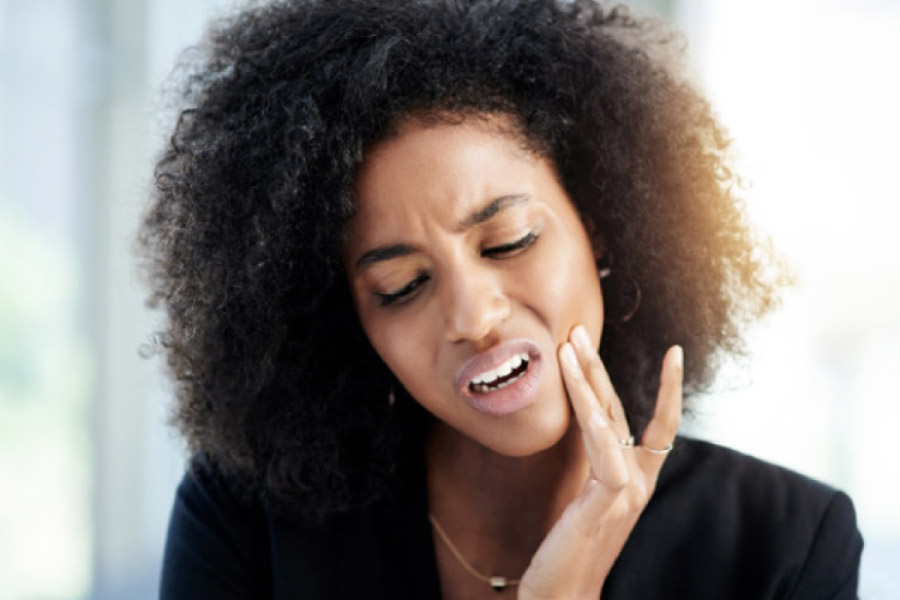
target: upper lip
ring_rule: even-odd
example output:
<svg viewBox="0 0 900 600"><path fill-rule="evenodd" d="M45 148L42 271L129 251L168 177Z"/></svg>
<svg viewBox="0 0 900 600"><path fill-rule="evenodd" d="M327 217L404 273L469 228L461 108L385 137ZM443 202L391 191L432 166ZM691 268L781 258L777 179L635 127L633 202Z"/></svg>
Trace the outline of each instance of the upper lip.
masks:
<svg viewBox="0 0 900 600"><path fill-rule="evenodd" d="M454 378L454 387L458 393L465 393L469 383L473 378L482 373L498 366L516 354L527 353L530 361L540 357L540 350L537 344L529 339L522 338L505 342L473 357L464 363L457 372Z"/></svg>

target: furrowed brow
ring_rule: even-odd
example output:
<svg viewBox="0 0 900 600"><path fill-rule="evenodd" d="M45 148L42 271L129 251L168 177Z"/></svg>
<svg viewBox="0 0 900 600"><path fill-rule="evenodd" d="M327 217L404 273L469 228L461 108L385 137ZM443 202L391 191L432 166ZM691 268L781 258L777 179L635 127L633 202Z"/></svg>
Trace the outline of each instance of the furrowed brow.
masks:
<svg viewBox="0 0 900 600"><path fill-rule="evenodd" d="M476 210L456 224L454 228L457 232L462 232L489 220L502 210L510 206L531 201L532 197L528 194L523 193L502 196L494 199L484 206ZM377 263L412 254L416 252L415 247L405 244L395 244L371 249L362 254L355 264L356 271L361 272Z"/></svg>
<svg viewBox="0 0 900 600"><path fill-rule="evenodd" d="M356 271L362 271L379 262L385 261L415 253L415 249L412 246L404 244L393 245L378 247L365 252L356 262Z"/></svg>
<svg viewBox="0 0 900 600"><path fill-rule="evenodd" d="M483 207L477 210L460 221L455 228L456 232L461 232L471 228L476 225L486 222L494 216L500 211L513 205L530 201L533 198L527 194L524 193L520 194L507 195L496 198Z"/></svg>

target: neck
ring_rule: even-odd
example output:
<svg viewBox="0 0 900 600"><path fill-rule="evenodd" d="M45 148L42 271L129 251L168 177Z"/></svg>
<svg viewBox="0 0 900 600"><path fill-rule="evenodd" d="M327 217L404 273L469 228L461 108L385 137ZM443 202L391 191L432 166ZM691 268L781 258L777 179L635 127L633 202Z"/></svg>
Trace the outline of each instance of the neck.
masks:
<svg viewBox="0 0 900 600"><path fill-rule="evenodd" d="M499 455L441 423L435 425L429 437L426 450L428 493L430 510L466 559L482 573L517 578L521 576L538 546L566 507L581 490L589 472L589 465L581 443L580 431L574 421L566 434L554 447L527 457L510 457ZM437 540L439 568L447 567L466 581L470 576L457 571L458 566Z"/></svg>

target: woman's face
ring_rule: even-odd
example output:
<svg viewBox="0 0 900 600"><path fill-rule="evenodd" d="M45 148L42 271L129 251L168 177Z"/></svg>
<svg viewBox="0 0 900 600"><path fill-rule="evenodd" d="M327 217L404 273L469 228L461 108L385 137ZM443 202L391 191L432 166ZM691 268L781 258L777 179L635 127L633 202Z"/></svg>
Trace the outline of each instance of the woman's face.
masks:
<svg viewBox="0 0 900 600"><path fill-rule="evenodd" d="M395 136L372 147L357 179L358 212L348 226L344 259L360 321L376 351L406 389L421 405L453 430L502 455L525 456L546 449L560 440L570 425L570 412L557 360L557 350L575 324L584 323L597 347L602 332L603 305L592 245L578 215L548 160L532 154L506 132L509 124L502 116L485 119L468 119L459 124L422 125L410 120Z"/></svg>

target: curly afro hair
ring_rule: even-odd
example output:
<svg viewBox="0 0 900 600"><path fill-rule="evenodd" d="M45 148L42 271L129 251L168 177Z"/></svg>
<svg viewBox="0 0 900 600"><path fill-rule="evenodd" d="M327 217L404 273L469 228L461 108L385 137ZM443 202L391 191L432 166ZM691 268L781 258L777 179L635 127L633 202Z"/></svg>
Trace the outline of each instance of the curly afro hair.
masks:
<svg viewBox="0 0 900 600"><path fill-rule="evenodd" d="M657 22L637 19L620 7L609 9L591 0L292 0L247 9L214 26L188 66L180 97L180 117L155 169L155 191L139 235L153 300L167 308L168 322L164 344L178 393L174 419L191 447L288 515L310 521L373 502L398 482L400 460L420 438L428 417L407 397L391 408L385 400L395 381L368 342L356 317L341 259L343 229L354 211L354 178L370 146L390 135L409 117L440 120L487 114L506 114L529 146L550 158L592 236L600 236L614 263L602 290L609 315L600 351L637 434L652 414L662 356L671 343L684 346L687 396L708 388L720 356L742 352L742 328L774 305L779 265L746 224L728 160L728 141L703 97L679 74L680 41Z"/></svg>

